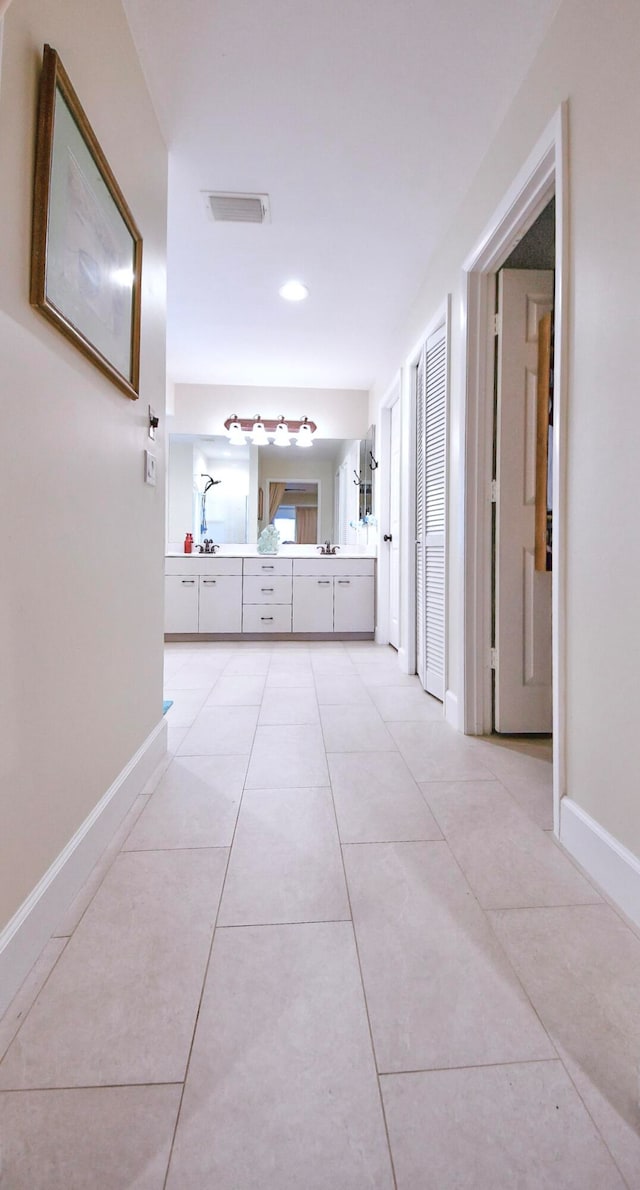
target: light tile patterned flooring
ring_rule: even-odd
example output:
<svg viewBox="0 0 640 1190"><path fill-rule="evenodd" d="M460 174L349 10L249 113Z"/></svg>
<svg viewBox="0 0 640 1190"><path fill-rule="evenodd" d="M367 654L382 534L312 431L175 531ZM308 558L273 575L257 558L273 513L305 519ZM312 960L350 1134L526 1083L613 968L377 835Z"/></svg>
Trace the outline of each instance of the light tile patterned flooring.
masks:
<svg viewBox="0 0 640 1190"><path fill-rule="evenodd" d="M168 645L166 663L171 761L136 803L0 1025L0 1185L7 1190L389 1190L609 1190L640 1187L638 1076L640 1053L640 940L558 848L551 835L551 772L549 743L465 739L443 723L441 707L399 670L392 650L367 643L289 643Z"/></svg>

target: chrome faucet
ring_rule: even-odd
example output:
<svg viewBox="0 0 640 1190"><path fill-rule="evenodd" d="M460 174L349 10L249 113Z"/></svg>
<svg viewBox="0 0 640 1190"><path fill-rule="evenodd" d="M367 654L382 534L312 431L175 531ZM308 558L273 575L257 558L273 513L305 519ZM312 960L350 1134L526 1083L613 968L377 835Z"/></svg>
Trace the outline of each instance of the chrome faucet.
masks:
<svg viewBox="0 0 640 1190"><path fill-rule="evenodd" d="M329 539L324 544L317 547L318 551L323 555L327 556L336 554L340 547L336 545L331 546Z"/></svg>
<svg viewBox="0 0 640 1190"><path fill-rule="evenodd" d="M200 554L214 554L220 549L219 545L213 543L213 539L204 539L202 544L197 547Z"/></svg>

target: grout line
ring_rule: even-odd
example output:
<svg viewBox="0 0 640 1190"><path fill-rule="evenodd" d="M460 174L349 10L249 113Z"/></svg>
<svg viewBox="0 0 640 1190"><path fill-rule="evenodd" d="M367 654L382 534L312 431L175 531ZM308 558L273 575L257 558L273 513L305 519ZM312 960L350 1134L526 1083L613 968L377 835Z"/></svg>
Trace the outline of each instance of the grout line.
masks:
<svg viewBox="0 0 640 1190"><path fill-rule="evenodd" d="M381 846L401 844L410 844L417 843L421 844L428 843L441 843L447 841L442 837L421 838L403 839L392 838L371 840L346 840L341 845L342 847L377 846Z"/></svg>
<svg viewBox="0 0 640 1190"><path fill-rule="evenodd" d="M180 847L140 847L123 850L122 854L132 855L139 854L172 853L177 852L226 850L230 847L230 843L224 844L208 844Z"/></svg>
<svg viewBox="0 0 640 1190"><path fill-rule="evenodd" d="M327 919L323 918L316 918L300 920L257 922L231 923L221 923L216 926L216 930L249 929L254 928L263 929L278 928L282 926L291 926L325 924L343 924L352 921L349 917Z"/></svg>
<svg viewBox="0 0 640 1190"><path fill-rule="evenodd" d="M52 936L48 941L64 941L64 944L42 984L38 989L30 1003L16 1024L16 1028L5 1048L0 1054L0 1064L4 1059L32 1011L36 1003L50 979L62 956L66 951L71 935ZM9 1015L12 1005L20 994L22 987L31 974L36 964L42 958L47 942L44 947L12 999L0 1020L0 1023Z"/></svg>
<svg viewBox="0 0 640 1190"><path fill-rule="evenodd" d="M51 1092L117 1089L162 1087L167 1086L183 1086L182 1081L161 1080L157 1082L135 1082L98 1084L90 1083L77 1084L12 1088L6 1087L0 1089L0 1096L4 1094L27 1094L33 1092L42 1093Z"/></svg>
<svg viewBox="0 0 640 1190"><path fill-rule="evenodd" d="M551 1063L564 1065L560 1056L536 1059L512 1059L502 1062L467 1063L460 1065L411 1068L399 1070L385 1070L378 1072L381 1078L400 1076L400 1077L424 1074L439 1073L446 1073L456 1071L499 1068L526 1065L543 1065Z"/></svg>
<svg viewBox="0 0 640 1190"><path fill-rule="evenodd" d="M224 894L234 841L236 836L246 785L246 781L257 730L257 715L254 729L236 815L231 842L228 849L227 860L222 881L210 944L201 987L187 1059L181 1093L168 1155L166 1171L163 1183L163 1190L166 1190L175 1144L176 1136L180 1121L185 1093L202 1006L203 999L210 969L219 916Z"/></svg>
<svg viewBox="0 0 640 1190"><path fill-rule="evenodd" d="M333 789L331 785L331 797L340 851L345 887L351 918L351 925L363 999L363 1003L370 1041L374 1072L377 1083L379 1101L388 1150L391 1173L395 1190L398 1190L398 1186L390 1138L389 1128L383 1099L372 1027L369 1010L355 925L351 898L344 859L344 854L335 802Z"/></svg>

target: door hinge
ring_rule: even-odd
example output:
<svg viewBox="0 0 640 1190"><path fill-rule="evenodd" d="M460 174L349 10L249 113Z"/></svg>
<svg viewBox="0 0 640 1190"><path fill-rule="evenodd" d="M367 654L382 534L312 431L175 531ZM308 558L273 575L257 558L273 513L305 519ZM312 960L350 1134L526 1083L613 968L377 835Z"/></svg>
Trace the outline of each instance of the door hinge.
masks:
<svg viewBox="0 0 640 1190"><path fill-rule="evenodd" d="M493 315L493 334L497 336L501 335L502 329L502 316L499 312Z"/></svg>
<svg viewBox="0 0 640 1190"><path fill-rule="evenodd" d="M493 479L491 482L491 503L497 503L497 480Z"/></svg>
<svg viewBox="0 0 640 1190"><path fill-rule="evenodd" d="M494 646L490 651L490 666L492 670L497 670L497 650Z"/></svg>

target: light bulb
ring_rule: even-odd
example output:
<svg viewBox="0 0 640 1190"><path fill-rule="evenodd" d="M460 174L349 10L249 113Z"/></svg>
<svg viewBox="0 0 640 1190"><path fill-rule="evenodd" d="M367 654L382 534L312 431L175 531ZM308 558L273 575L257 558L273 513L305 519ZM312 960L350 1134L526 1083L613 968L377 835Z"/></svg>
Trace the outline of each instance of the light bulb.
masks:
<svg viewBox="0 0 640 1190"><path fill-rule="evenodd" d="M252 443L257 446L262 445L269 445L269 439L263 422L259 421L255 421L253 425L252 434Z"/></svg>
<svg viewBox="0 0 640 1190"><path fill-rule="evenodd" d="M284 447L288 447L290 444L290 437L287 424L283 421L277 423L274 440L274 445Z"/></svg>
<svg viewBox="0 0 640 1190"><path fill-rule="evenodd" d="M231 423L228 433L230 445L245 445L246 441L246 438L239 421L235 421Z"/></svg>
<svg viewBox="0 0 640 1190"><path fill-rule="evenodd" d="M297 280L292 279L288 281L280 287L279 292L280 296L284 299L291 302L297 302L305 300L308 296L309 292L308 288L304 284Z"/></svg>

